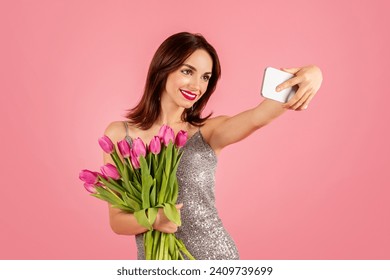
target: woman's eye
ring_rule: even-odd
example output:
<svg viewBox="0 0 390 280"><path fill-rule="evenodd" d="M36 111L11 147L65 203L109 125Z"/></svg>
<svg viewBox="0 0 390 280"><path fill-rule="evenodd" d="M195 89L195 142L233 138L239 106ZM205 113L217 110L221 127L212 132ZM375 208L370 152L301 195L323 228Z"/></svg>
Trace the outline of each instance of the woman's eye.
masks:
<svg viewBox="0 0 390 280"><path fill-rule="evenodd" d="M203 80L207 82L208 81L210 80L210 76L203 76Z"/></svg>
<svg viewBox="0 0 390 280"><path fill-rule="evenodd" d="M183 69L181 72L186 75L188 75L192 73L192 71L188 69Z"/></svg>

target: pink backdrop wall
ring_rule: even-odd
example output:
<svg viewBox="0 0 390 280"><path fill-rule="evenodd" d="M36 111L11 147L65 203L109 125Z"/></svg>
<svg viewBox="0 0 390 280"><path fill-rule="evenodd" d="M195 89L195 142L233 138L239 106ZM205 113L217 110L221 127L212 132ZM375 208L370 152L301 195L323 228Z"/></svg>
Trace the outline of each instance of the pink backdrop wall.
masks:
<svg viewBox="0 0 390 280"><path fill-rule="evenodd" d="M348 1L221 1L38 1L1 1L0 9L1 50L0 54L1 134L0 259L131 259L136 257L134 237L116 236L109 227L107 206L85 192L78 178L79 171L84 168L98 169L103 159L97 141L110 121L123 119L124 110L136 104L142 90L149 62L158 45L169 35L180 31L201 32L218 50L222 65L222 80L208 107L215 114L234 114L258 104L263 70L266 66L289 67L316 64L323 70L324 80L321 90L305 112L288 112L269 126L222 152L217 173L217 205L224 223L237 243L242 259L390 259L389 124L390 117L388 80L389 56L388 16L389 4L385 1L360 0L351 5Z"/></svg>

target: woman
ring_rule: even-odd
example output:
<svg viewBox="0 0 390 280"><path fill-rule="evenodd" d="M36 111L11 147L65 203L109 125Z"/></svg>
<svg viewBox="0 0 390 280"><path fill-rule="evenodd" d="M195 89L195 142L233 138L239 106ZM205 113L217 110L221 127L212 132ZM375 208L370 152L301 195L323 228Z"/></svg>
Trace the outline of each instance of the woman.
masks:
<svg viewBox="0 0 390 280"><path fill-rule="evenodd" d="M221 73L219 60L216 51L201 35L183 32L173 35L165 40L155 53L150 66L143 96L138 105L128 113L128 122L112 122L104 132L115 143L125 138L131 143L131 138L140 137L146 144L156 135L163 124L169 125L176 133L180 130L188 131L189 139L183 149L183 155L177 173L180 188L177 208L180 209L182 224L179 228L167 219L161 208L153 226L155 230L168 233L176 232L177 237L182 239L190 253L197 259L238 259L239 255L234 242L224 228L215 207L214 188L214 175L218 155L223 148L245 138L258 129L269 123L288 109L304 111L321 85L322 75L318 67L312 66L286 70L296 75L293 78L278 86L278 91L298 84L299 89L294 97L286 104L266 99L257 106L232 117L222 116L211 118L210 115L202 118L201 113L214 90ZM109 206L110 225L115 233L125 235L136 235L138 251L138 259L145 259L141 234L148 230L137 223L133 215ZM104 154L104 163L113 163L109 155Z"/></svg>

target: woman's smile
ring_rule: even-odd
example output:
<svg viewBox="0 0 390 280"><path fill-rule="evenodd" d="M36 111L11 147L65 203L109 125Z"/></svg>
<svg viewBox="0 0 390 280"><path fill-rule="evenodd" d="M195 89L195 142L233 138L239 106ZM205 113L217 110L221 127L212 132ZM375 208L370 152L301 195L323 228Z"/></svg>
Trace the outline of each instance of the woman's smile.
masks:
<svg viewBox="0 0 390 280"><path fill-rule="evenodd" d="M196 99L197 95L190 91L186 90L180 89L180 91L184 97L188 100L192 101Z"/></svg>

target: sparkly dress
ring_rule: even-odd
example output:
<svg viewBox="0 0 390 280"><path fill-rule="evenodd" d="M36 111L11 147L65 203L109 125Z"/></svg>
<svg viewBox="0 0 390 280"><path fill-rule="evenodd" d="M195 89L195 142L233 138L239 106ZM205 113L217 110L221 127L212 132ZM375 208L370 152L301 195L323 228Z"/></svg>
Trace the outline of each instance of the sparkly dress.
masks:
<svg viewBox="0 0 390 280"><path fill-rule="evenodd" d="M239 259L238 251L234 242L224 227L215 207L215 172L217 164L217 158L213 150L204 140L200 130L198 130L187 142L183 148L183 154L177 172L179 187L178 203L184 203L181 213L182 226L179 227L176 236L183 241L190 253L198 260L224 260ZM136 240L139 260L145 259L143 241L143 234L138 234ZM126 136L127 141L131 144L131 138Z"/></svg>

